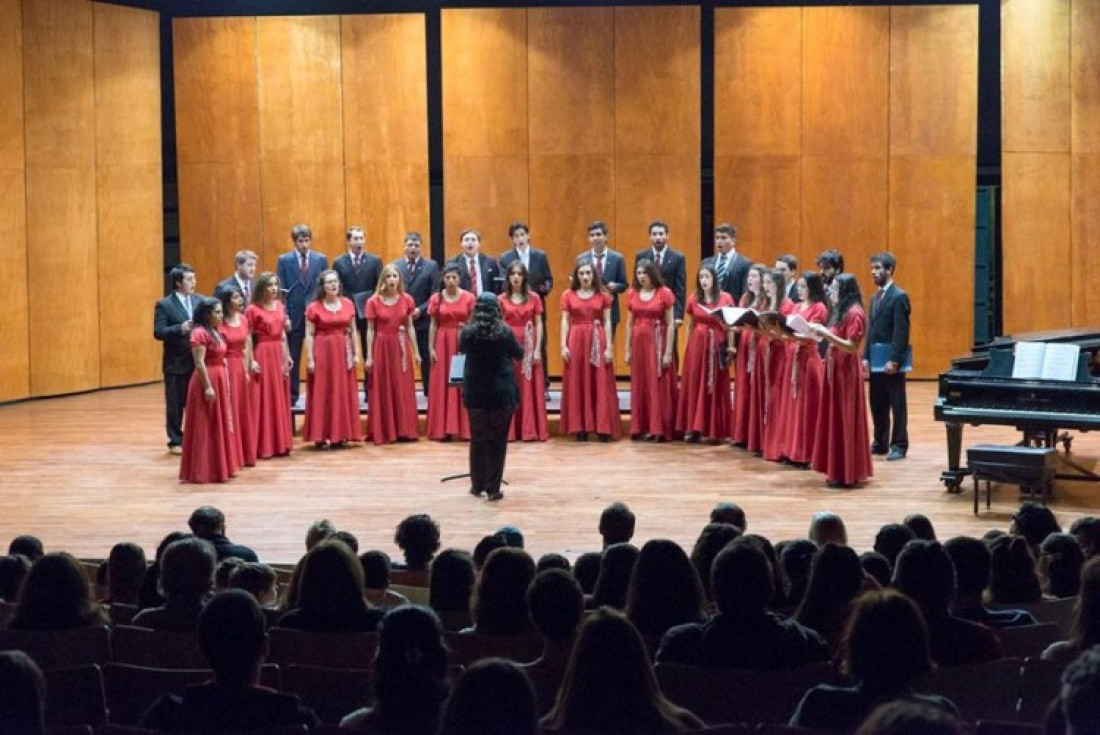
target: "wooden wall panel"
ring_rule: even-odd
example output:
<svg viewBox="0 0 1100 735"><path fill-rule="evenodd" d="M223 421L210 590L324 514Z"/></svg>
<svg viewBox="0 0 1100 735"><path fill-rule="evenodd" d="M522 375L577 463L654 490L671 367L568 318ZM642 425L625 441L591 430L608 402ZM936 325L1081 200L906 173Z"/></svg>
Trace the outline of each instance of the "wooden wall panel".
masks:
<svg viewBox="0 0 1100 735"><path fill-rule="evenodd" d="M1072 155L1072 207L1071 211L1072 227L1072 258L1070 262L1070 270L1072 274L1072 321L1063 320L1063 326L1068 324L1083 327L1096 325L1100 319L1100 290L1096 286L1097 273L1100 273L1100 153L1089 153Z"/></svg>
<svg viewBox="0 0 1100 735"><path fill-rule="evenodd" d="M787 252L801 252L801 162L797 155L778 156L730 155L715 157L715 223L729 221L739 227L737 251L752 259L772 263L777 255Z"/></svg>
<svg viewBox="0 0 1100 735"><path fill-rule="evenodd" d="M260 205L259 125L256 54L256 26L254 18L175 19L173 40L180 213L181 258L196 268L200 292L212 290L213 285L233 270L233 253L246 247L260 253L265 267L273 268L276 251L269 256L265 251L261 228Z"/></svg>
<svg viewBox="0 0 1100 735"><path fill-rule="evenodd" d="M1002 62L1002 149L1007 152L1066 152L1070 146L1070 19L1072 0L1001 0Z"/></svg>
<svg viewBox="0 0 1100 735"><path fill-rule="evenodd" d="M1071 117L1072 149L1074 153L1100 153L1100 4L1086 0L1076 0L1073 4L1071 20L1071 42L1070 77L1072 94Z"/></svg>
<svg viewBox="0 0 1100 735"><path fill-rule="evenodd" d="M342 16L341 21L341 66L345 168L346 222L364 225L368 249L379 254L387 262L403 255L403 234L418 230L427 242L430 238L428 199L426 45L424 16L417 14Z"/></svg>
<svg viewBox="0 0 1100 735"><path fill-rule="evenodd" d="M837 248L844 254L847 271L856 274L864 293L870 288L868 257L885 246L888 234L888 163L884 148L881 156L805 156L802 160L802 238L805 252L815 255L824 249Z"/></svg>
<svg viewBox="0 0 1100 735"><path fill-rule="evenodd" d="M23 37L21 0L0 0L0 79L5 80L6 103L0 107L0 171L23 170L25 159L23 84Z"/></svg>
<svg viewBox="0 0 1100 735"><path fill-rule="evenodd" d="M0 403L29 396L29 358L25 173L24 111L23 90L23 30L21 0L0 0L0 78L9 84L6 102L0 109L0 238L6 244L0 251L0 293L5 294L5 308L0 311L0 343L5 346L0 352Z"/></svg>
<svg viewBox="0 0 1100 735"><path fill-rule="evenodd" d="M1067 291L1070 279L1065 271L1071 260L1071 164L1069 154L1015 153L1005 151L1002 157L1004 185L1002 203L1006 225L1003 234L1003 320L1005 333L1062 328L1069 322Z"/></svg>
<svg viewBox="0 0 1100 735"><path fill-rule="evenodd" d="M495 257L510 246L506 230L511 222L527 218L529 212L528 159L525 155L509 156L497 155L493 156L449 156L445 158L446 185L445 189L446 235L445 246L446 260L460 253L459 233L468 228L477 229L482 235L482 251Z"/></svg>

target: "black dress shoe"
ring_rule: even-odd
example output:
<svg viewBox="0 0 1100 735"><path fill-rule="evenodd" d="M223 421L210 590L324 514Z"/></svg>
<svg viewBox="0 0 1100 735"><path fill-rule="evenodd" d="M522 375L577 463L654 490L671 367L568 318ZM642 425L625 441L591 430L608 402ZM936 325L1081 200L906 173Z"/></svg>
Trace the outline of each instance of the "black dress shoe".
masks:
<svg viewBox="0 0 1100 735"><path fill-rule="evenodd" d="M484 492L481 490L479 490L473 487L469 487L469 493L475 497L479 497Z"/></svg>
<svg viewBox="0 0 1100 735"><path fill-rule="evenodd" d="M900 460L906 458L906 450L902 449L899 447L891 447L885 460L890 461Z"/></svg>
<svg viewBox="0 0 1100 735"><path fill-rule="evenodd" d="M588 440L588 436L587 432L578 432L575 439L579 442L585 442Z"/></svg>
<svg viewBox="0 0 1100 735"><path fill-rule="evenodd" d="M502 500L504 496L503 493L498 491L499 492L490 492L487 497L488 501L493 502Z"/></svg>
<svg viewBox="0 0 1100 735"><path fill-rule="evenodd" d="M889 452L888 448L887 448L875 443L872 443L870 449L872 455L885 455Z"/></svg>

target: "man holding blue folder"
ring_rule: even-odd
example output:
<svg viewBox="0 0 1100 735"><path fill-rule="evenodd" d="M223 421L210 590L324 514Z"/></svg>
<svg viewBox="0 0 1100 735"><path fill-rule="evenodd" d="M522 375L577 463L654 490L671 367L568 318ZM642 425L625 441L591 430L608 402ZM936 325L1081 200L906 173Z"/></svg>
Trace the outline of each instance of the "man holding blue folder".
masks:
<svg viewBox="0 0 1100 735"><path fill-rule="evenodd" d="M890 252L880 252L870 257L872 277L877 289L871 301L869 324L864 350L864 369L869 373L870 391L869 399L873 424L872 454L883 455L890 461L904 459L908 449L906 384L905 372L911 369L911 350L909 339L911 307L908 294L894 283L893 276L896 266L896 259Z"/></svg>

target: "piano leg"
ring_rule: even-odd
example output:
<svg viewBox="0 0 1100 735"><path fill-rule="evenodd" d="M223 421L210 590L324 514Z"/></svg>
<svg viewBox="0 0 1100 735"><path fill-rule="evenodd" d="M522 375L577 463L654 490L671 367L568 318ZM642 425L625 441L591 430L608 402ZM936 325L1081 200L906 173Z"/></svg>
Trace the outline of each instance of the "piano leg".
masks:
<svg viewBox="0 0 1100 735"><path fill-rule="evenodd" d="M961 493L961 484L964 478L970 474L970 469L960 467L960 463L962 443L962 431L963 427L960 422L945 422L947 437L948 461L948 469L941 473L941 479L949 493Z"/></svg>

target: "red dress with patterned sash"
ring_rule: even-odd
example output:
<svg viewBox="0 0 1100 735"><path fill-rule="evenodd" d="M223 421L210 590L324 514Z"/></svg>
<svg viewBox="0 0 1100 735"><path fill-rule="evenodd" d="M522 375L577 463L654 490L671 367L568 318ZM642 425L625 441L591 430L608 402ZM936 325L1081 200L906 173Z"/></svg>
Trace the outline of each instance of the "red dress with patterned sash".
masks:
<svg viewBox="0 0 1100 735"><path fill-rule="evenodd" d="M252 408L257 435L257 456L262 459L289 454L293 445L293 435L290 410L289 377L285 371L286 354L283 339L285 324L285 311L282 302L275 302L270 310L258 304L251 304L245 312L254 338L253 359L260 365L260 372L252 381Z"/></svg>
<svg viewBox="0 0 1100 735"><path fill-rule="evenodd" d="M363 435L360 417L357 379L354 362L354 346L347 330L355 319L355 307L351 300L341 297L338 311L331 311L320 301L313 301L307 308L305 317L314 327L313 349L314 369L308 376L307 387L308 393L302 437L308 441L337 443L347 441L362 441Z"/></svg>
<svg viewBox="0 0 1100 735"><path fill-rule="evenodd" d="M238 442L234 436L229 381L225 362L226 346L224 341L213 338L205 328L196 328L191 333L190 342L192 347L201 346L205 348L204 362L215 396L213 400L206 400L204 382L198 370L193 372L189 382L185 418L185 426L179 475L181 481L195 483L224 482L235 475L242 465Z"/></svg>
<svg viewBox="0 0 1100 735"><path fill-rule="evenodd" d="M761 448L763 458L772 462L785 458L786 440L785 414L784 407L789 395L788 341L777 337L769 337L764 353L764 361L767 378L764 391L765 407ZM784 299L780 305L779 312L784 318L795 311L796 305L788 299Z"/></svg>
<svg viewBox="0 0 1100 735"><path fill-rule="evenodd" d="M617 438L621 437L621 424L613 364L604 360L608 337L603 326L603 310L610 309L612 300L608 292L599 292L587 298L580 297L576 291L566 289L561 298L561 311L570 315L570 326L566 341L571 359L563 365L562 399L560 424L562 434L595 432Z"/></svg>
<svg viewBox="0 0 1100 735"><path fill-rule="evenodd" d="M820 405L824 366L816 342L809 340L796 340L787 344L788 364L788 391L784 402L782 423L785 428L785 455L789 461L799 464L809 463L812 459L818 412ZM827 320L828 310L823 302L801 303L797 310L808 322L822 324Z"/></svg>
<svg viewBox="0 0 1100 735"><path fill-rule="evenodd" d="M226 361L230 390L230 397L235 439L240 443L240 455L245 466L255 466L257 460L256 447L257 437L252 408L252 389L253 377L245 363L245 346L251 336L247 319L240 313L238 325L234 327L223 321L218 330L226 344Z"/></svg>
<svg viewBox="0 0 1100 735"><path fill-rule="evenodd" d="M732 405L729 366L725 358L727 342L726 326L720 315L710 313L706 310L733 305L732 295L722 291L716 302L705 306L698 303L696 294L689 295L686 306L692 325L685 351L676 419L677 433L693 433L705 439L725 439L732 435Z"/></svg>
<svg viewBox="0 0 1100 735"><path fill-rule="evenodd" d="M408 319L415 309L415 304L411 296L404 294L393 304L386 304L380 295L376 294L367 301L366 318L374 321L374 337L369 398L368 434L375 444L393 443L399 439L414 441L417 437L417 406L415 392L415 364L410 340L416 337L407 331Z"/></svg>
<svg viewBox="0 0 1100 735"><path fill-rule="evenodd" d="M874 474L870 451L866 401L860 351L848 352L829 344L825 360L825 373L812 462L813 469L825 474L829 482L851 485L864 481ZM839 323L831 328L834 334L858 344L866 336L867 316L861 306L852 306Z"/></svg>
<svg viewBox="0 0 1100 735"><path fill-rule="evenodd" d="M509 441L547 441L548 431L545 397L544 367L536 350L537 326L544 307L540 297L535 292L529 292L527 301L515 304L507 294L500 294L499 299L502 307L504 320L511 328L517 340L524 350L524 357L514 363L520 399L509 430Z"/></svg>
<svg viewBox="0 0 1100 735"><path fill-rule="evenodd" d="M744 328L736 332L737 346L732 430L731 437L734 443L747 448L751 421L753 386L755 375L757 332L748 328ZM752 295L747 292L742 298L739 307L744 308L751 307Z"/></svg>
<svg viewBox="0 0 1100 735"><path fill-rule="evenodd" d="M632 289L629 293L626 306L632 315L631 354L631 436L650 435L670 440L675 437L675 417L677 397L677 381L675 360L666 368L663 364L662 357L672 336L668 332L665 322L665 312L676 302L672 291L665 286L654 290L652 297L647 301L642 298L640 290Z"/></svg>
<svg viewBox="0 0 1100 735"><path fill-rule="evenodd" d="M428 314L436 320L435 342L434 347L437 359L432 371L427 414L427 434L430 439L439 440L454 437L468 440L470 436L468 416L462 398L461 385L449 385L448 381L451 359L458 351L458 333L472 313L476 298L470 291L460 290L456 301L448 302L441 292L431 295L428 306Z"/></svg>

